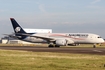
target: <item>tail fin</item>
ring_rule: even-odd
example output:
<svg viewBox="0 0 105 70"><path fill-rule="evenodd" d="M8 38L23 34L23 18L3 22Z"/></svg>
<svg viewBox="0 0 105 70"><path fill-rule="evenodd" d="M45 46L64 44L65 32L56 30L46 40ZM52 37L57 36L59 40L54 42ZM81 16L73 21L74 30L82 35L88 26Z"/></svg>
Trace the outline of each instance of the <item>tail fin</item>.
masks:
<svg viewBox="0 0 105 70"><path fill-rule="evenodd" d="M10 18L13 28L15 33L26 33L22 28L16 21L14 18Z"/></svg>
<svg viewBox="0 0 105 70"><path fill-rule="evenodd" d="M26 38L26 36L21 34L26 34L26 33L22 28L15 20L14 18L10 18L12 24L15 34L18 38L18 39L22 39Z"/></svg>

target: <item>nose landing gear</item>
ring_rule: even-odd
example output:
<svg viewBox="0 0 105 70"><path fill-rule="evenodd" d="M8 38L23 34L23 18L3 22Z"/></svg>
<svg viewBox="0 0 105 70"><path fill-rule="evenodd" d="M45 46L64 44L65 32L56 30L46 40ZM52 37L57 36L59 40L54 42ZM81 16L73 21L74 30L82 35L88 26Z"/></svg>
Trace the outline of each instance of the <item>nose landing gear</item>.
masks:
<svg viewBox="0 0 105 70"><path fill-rule="evenodd" d="M96 48L97 46L101 46L101 44L93 44L93 48Z"/></svg>
<svg viewBox="0 0 105 70"><path fill-rule="evenodd" d="M96 48L96 44L93 44L93 48Z"/></svg>

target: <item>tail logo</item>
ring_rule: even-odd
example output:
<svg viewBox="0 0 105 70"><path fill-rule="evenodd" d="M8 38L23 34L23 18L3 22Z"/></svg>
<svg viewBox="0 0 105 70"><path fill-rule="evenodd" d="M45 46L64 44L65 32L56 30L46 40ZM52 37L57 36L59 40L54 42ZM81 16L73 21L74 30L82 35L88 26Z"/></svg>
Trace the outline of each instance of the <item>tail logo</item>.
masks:
<svg viewBox="0 0 105 70"><path fill-rule="evenodd" d="M15 30L17 32L18 32L22 29L20 27L16 27Z"/></svg>

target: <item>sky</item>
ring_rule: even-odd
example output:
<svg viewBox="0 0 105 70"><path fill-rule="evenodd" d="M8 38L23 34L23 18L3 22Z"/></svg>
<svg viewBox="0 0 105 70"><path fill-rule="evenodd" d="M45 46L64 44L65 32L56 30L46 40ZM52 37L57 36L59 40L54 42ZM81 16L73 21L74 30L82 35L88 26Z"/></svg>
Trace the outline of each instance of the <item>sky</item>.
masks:
<svg viewBox="0 0 105 70"><path fill-rule="evenodd" d="M5 36L2 34L11 34L13 31L12 24L11 26L10 18L15 18L18 23L24 28L45 29L52 29L54 33L88 33L94 33L99 35L104 38L105 38L105 0L0 0L0 37L1 37Z"/></svg>

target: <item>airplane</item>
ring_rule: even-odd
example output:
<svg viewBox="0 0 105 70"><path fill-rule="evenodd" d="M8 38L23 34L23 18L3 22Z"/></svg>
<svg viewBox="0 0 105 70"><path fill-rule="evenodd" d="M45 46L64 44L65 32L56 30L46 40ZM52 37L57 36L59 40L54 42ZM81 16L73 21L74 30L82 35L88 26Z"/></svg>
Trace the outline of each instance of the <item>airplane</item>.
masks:
<svg viewBox="0 0 105 70"><path fill-rule="evenodd" d="M99 36L99 35L91 33L26 33L23 29L17 22L14 18L10 18L15 34L14 32L15 35L14 36L12 35L8 35L11 37L18 38L19 40L28 41L26 42L41 43L45 43L49 44L48 47L56 47L65 46L73 44L93 44L93 47L96 47L96 44L100 44L104 42L104 39Z"/></svg>

